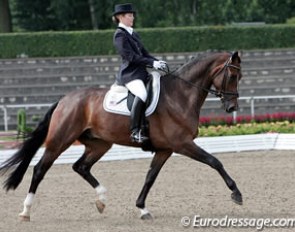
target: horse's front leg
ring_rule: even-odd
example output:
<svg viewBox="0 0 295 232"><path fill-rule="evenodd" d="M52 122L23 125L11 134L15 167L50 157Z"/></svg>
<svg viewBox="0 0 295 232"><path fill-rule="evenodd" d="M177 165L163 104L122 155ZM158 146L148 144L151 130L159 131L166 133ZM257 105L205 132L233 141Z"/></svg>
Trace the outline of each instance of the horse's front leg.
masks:
<svg viewBox="0 0 295 232"><path fill-rule="evenodd" d="M179 153L206 164L218 171L218 172L224 180L228 187L232 192L231 197L234 202L240 205L242 205L242 195L237 186L235 182L228 174L225 170L221 162L216 158L198 146L192 141L193 142L187 143L178 151L177 152Z"/></svg>
<svg viewBox="0 0 295 232"><path fill-rule="evenodd" d="M152 219L151 215L145 206L145 201L150 189L155 181L161 169L167 160L171 155L173 151L167 150L165 151L157 151L154 156L151 163L150 168L147 174L145 182L140 194L136 202L136 206L140 209L141 213L141 219Z"/></svg>

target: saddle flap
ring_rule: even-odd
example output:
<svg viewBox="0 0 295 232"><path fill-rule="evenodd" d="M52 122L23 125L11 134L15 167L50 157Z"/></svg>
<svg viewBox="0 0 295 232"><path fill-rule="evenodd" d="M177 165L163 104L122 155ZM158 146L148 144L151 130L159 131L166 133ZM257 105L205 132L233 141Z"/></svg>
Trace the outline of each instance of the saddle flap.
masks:
<svg viewBox="0 0 295 232"><path fill-rule="evenodd" d="M116 83L111 86L110 90L106 93L103 104L104 109L108 112L124 115L130 116L130 111L127 106L128 89L126 87L118 85ZM160 91L160 73L153 71L152 73L151 71L152 79L152 98L150 99L150 103L145 112L146 116L148 116L152 114L156 108L159 99Z"/></svg>

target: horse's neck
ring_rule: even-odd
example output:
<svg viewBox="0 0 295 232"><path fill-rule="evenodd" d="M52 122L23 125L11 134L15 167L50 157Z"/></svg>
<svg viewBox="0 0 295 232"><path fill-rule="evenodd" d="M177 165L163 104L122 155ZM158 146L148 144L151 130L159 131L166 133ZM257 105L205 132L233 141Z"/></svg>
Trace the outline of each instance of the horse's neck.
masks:
<svg viewBox="0 0 295 232"><path fill-rule="evenodd" d="M208 92L203 90L205 89L203 88L210 89L213 81L211 76L212 68L222 63L222 59L218 60L216 56L212 56L210 59L202 60L201 63L194 62L194 61L176 71L174 75L167 76L162 79L161 107L159 107L160 111L165 112L176 121L183 126L188 128L197 129L194 127L198 127L200 112L201 108L203 105L208 94Z"/></svg>
<svg viewBox="0 0 295 232"><path fill-rule="evenodd" d="M208 69L209 65L202 65L201 69L198 66L194 65L189 69L182 71L178 72L177 74L179 78L182 83L182 87L181 89L186 99L189 99L189 102L194 102L197 106L198 109L200 109L204 102L208 94L207 92L202 89L205 88L210 88L212 83L212 82L209 77L209 73Z"/></svg>
<svg viewBox="0 0 295 232"><path fill-rule="evenodd" d="M201 61L197 64L193 64L188 67L185 66L181 68L177 71L177 75L181 78L195 86L199 86L200 88L204 87L208 88L212 85L212 81L209 77L210 70L212 66L214 63L214 59L209 59L205 61Z"/></svg>
<svg viewBox="0 0 295 232"><path fill-rule="evenodd" d="M206 85L204 78L205 78L202 72L197 71L194 74L194 70L189 70L183 73L178 73L174 76L167 77L163 79L163 85L165 90L166 100L166 104L170 102L169 107L176 112L181 112L184 117L188 117L188 115L197 119L199 117L200 109L204 102L207 96L207 92L203 91L201 86ZM190 76L190 78L187 77Z"/></svg>

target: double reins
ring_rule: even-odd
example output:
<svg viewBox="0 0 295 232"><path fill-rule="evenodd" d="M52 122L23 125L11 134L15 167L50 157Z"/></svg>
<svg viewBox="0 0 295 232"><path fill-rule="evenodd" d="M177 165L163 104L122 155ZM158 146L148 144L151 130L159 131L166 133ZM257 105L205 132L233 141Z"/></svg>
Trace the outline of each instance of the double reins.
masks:
<svg viewBox="0 0 295 232"><path fill-rule="evenodd" d="M237 66L230 63L232 59L232 57L229 57L229 58L224 64L222 68L213 76L213 80L223 71L225 71L224 78L223 77L222 87L220 91L215 90L210 88L210 89L205 88L197 85L176 75L172 74L178 69L176 69L170 72L169 66L167 64L167 70L161 70L163 71L167 74L165 75L171 75L176 78L177 78L190 85L196 88L200 89L216 96L223 100L226 97L233 97L237 98L239 97L239 93L237 92L230 92L225 90L228 77L228 68L230 67L235 69L240 70L241 68Z"/></svg>

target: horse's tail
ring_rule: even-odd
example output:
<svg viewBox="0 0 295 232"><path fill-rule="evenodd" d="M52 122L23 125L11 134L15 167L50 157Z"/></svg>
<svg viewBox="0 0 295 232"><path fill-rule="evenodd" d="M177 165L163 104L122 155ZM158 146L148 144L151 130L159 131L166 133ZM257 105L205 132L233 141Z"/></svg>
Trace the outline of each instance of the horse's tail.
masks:
<svg viewBox="0 0 295 232"><path fill-rule="evenodd" d="M10 158L6 161L0 166L0 174L4 174L12 168L15 168L9 175L9 176L5 182L3 188L7 190L7 191L11 189L16 189L22 180L25 173L31 161L38 150L44 142L47 136L49 125L52 115L54 111L57 106L58 102L53 104L45 115L41 122L39 123L37 127L28 137L22 144L20 149Z"/></svg>

